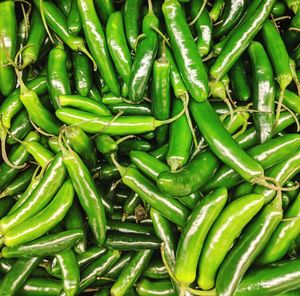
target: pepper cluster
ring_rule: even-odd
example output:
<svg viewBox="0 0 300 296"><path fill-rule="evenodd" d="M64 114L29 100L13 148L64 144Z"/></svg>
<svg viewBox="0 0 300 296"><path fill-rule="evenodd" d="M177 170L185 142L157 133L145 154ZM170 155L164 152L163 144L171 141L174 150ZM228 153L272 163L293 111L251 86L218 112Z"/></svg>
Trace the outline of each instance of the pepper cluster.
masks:
<svg viewBox="0 0 300 296"><path fill-rule="evenodd" d="M221 296L300 295L300 195L298 182L300 173L300 0L214 0L122 0L2 0L0 4L0 128L1 154L0 177L0 295L35 296L111 295L115 296L198 295Z"/></svg>

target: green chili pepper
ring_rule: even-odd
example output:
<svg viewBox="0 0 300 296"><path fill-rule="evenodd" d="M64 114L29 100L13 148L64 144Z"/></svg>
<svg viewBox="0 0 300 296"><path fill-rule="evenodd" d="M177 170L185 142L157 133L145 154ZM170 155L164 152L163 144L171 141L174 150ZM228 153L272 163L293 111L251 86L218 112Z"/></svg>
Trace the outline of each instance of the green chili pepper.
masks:
<svg viewBox="0 0 300 296"><path fill-rule="evenodd" d="M4 277L1 283L0 287L0 291L1 295L19 295L18 291L23 285L32 272L38 265L40 263L41 259L37 257L33 257L31 258L21 258L17 260L9 271Z"/></svg>
<svg viewBox="0 0 300 296"><path fill-rule="evenodd" d="M213 23L215 23L219 18L222 12L225 2L224 0L217 0L215 1L214 1L213 5L209 13L209 15Z"/></svg>
<svg viewBox="0 0 300 296"><path fill-rule="evenodd" d="M28 114L26 110L22 110L14 119L12 123L12 125L10 129L10 133L8 137L6 142L11 145L16 143L15 137L16 138L22 140L29 132L33 130L33 127L30 122Z"/></svg>
<svg viewBox="0 0 300 296"><path fill-rule="evenodd" d="M12 247L4 247L1 252L1 256L5 258L19 258L38 257L42 257L57 254L71 248L81 239L83 234L82 231L77 229L78 230L70 230L44 236L38 239L32 241L28 243Z"/></svg>
<svg viewBox="0 0 300 296"><path fill-rule="evenodd" d="M280 1L279 1L275 3L272 10L272 15L275 17L279 17L284 16L286 9L286 7L284 3Z"/></svg>
<svg viewBox="0 0 300 296"><path fill-rule="evenodd" d="M56 255L57 260L59 264L63 279L63 288L66 295L69 296L76 295L76 293L79 287L80 278L79 267L74 253L72 250L68 250L63 252Z"/></svg>
<svg viewBox="0 0 300 296"><path fill-rule="evenodd" d="M300 212L299 208L300 198L300 194L298 196L291 206L285 212L283 221L278 225L268 243L263 251L257 260L257 263L262 264L266 264L274 262L280 260L287 252L292 243L297 237L299 234L299 226L300 220L298 216Z"/></svg>
<svg viewBox="0 0 300 296"><path fill-rule="evenodd" d="M282 219L282 212L281 201L277 199L269 205L267 205L255 219L245 230L234 246L227 255L218 272L216 283L216 290L219 295L233 295L240 281L255 259L267 244L275 229Z"/></svg>
<svg viewBox="0 0 300 296"><path fill-rule="evenodd" d="M217 219L213 226L210 230L204 244L202 253L201 253L199 265L199 273L197 281L200 288L205 290L209 290L215 286L215 280L217 271L234 241L239 235L242 230L252 219L259 211L262 207L264 203L264 196L261 194L250 194L233 201L226 207Z"/></svg>
<svg viewBox="0 0 300 296"><path fill-rule="evenodd" d="M71 181L66 181L55 196L54 198L44 209L34 216L28 219L24 222L10 229L5 233L4 238L4 242L6 246L10 247L26 243L33 240L38 238L46 233L62 221L72 204L74 195L74 190Z"/></svg>
<svg viewBox="0 0 300 296"><path fill-rule="evenodd" d="M96 0L95 2L96 10L97 8L97 13L100 14L100 17L104 24L107 23L108 20L110 15L114 12L114 5L112 0Z"/></svg>
<svg viewBox="0 0 300 296"><path fill-rule="evenodd" d="M296 0L284 0L284 1L288 7L290 9L296 14L298 10L299 4L300 3Z"/></svg>
<svg viewBox="0 0 300 296"><path fill-rule="evenodd" d="M234 295L237 296L249 296L264 295L268 296L281 294L281 292L285 292L291 290L298 289L300 284L299 279L299 259L295 259L297 260L283 261L279 262L275 265L268 265L266 266L248 273L245 276L239 285Z"/></svg>
<svg viewBox="0 0 300 296"><path fill-rule="evenodd" d="M62 158L60 154L58 154L51 163L45 173L44 177L38 185L25 201L20 200L21 205L17 209L7 216L0 220L0 225L1 233L5 233L9 230L25 221L29 218L34 217L34 215L41 211L49 202L61 186L66 176L66 170L63 165Z"/></svg>
<svg viewBox="0 0 300 296"><path fill-rule="evenodd" d="M274 0L263 0L251 16L250 16L243 22L230 34L226 43L222 51L213 65L210 70L210 74L214 79L218 81L228 72L238 59L258 32L270 14L273 6L275 2Z"/></svg>
<svg viewBox="0 0 300 296"><path fill-rule="evenodd" d="M300 25L300 14L299 9L292 19L289 26L289 30L286 31L284 35L284 42L288 49L291 50L295 49L299 43L300 41L300 35L299 31ZM285 8L284 4L282 4L284 8ZM298 31L296 30L292 30L294 29L298 29Z"/></svg>
<svg viewBox="0 0 300 296"><path fill-rule="evenodd" d="M34 9L32 15L30 26L30 31L25 45L26 47L21 53L22 64L21 67L23 69L32 64L36 63L39 57L41 50L41 48L46 38L46 31L43 24L41 17L39 13L36 9Z"/></svg>
<svg viewBox="0 0 300 296"><path fill-rule="evenodd" d="M131 101L138 102L143 98L147 85L149 81L152 68L157 53L158 47L158 35L155 29L158 29L159 25L159 19L155 15L153 11L151 0L148 1L149 9L147 14L143 20L142 30L144 37L139 43L137 48L136 53L131 70L129 85L129 92L128 94Z"/></svg>
<svg viewBox="0 0 300 296"><path fill-rule="evenodd" d="M143 276L148 278L149 279L165 279L169 278L169 276L166 268L164 264L161 259L152 259L149 263L147 267L143 273Z"/></svg>
<svg viewBox="0 0 300 296"><path fill-rule="evenodd" d="M68 30L70 34L76 35L80 33L82 29L82 25L79 11L77 3L77 1L72 0L71 8L69 13L67 16L67 22Z"/></svg>
<svg viewBox="0 0 300 296"><path fill-rule="evenodd" d="M128 43L133 51L134 50L135 50L138 37L140 34L140 27L139 29L140 21L140 17L141 15L140 10L142 2L141 0L126 0L124 7L124 19L125 31Z"/></svg>
<svg viewBox="0 0 300 296"><path fill-rule="evenodd" d="M31 181L32 178L36 169L35 167L29 167L29 168L22 172L10 183L5 188L1 193L0 196L0 198L2 198L6 196L11 196L22 193L28 186Z"/></svg>
<svg viewBox="0 0 300 296"><path fill-rule="evenodd" d="M118 147L118 151L121 155L125 155L130 153L130 151L135 150L144 151L148 151L152 150L152 145L147 141L146 141L139 139L127 139L127 140L120 143L119 143Z"/></svg>
<svg viewBox="0 0 300 296"><path fill-rule="evenodd" d="M153 254L153 250L145 250L143 251L137 252L131 259L131 260L124 268L119 276L117 280L113 285L111 289L111 295L117 296L120 295L127 295L127 291L132 287L141 275L148 264Z"/></svg>
<svg viewBox="0 0 300 296"><path fill-rule="evenodd" d="M96 240L97 244L102 244L105 238L106 226L106 219L104 207L101 199L95 185L94 181L87 168L79 157L74 151L67 149L62 146L61 149L62 150L63 162L67 169L80 203L85 212L86 212L93 235Z"/></svg>
<svg viewBox="0 0 300 296"><path fill-rule="evenodd" d="M153 281L143 278L139 283L136 289L139 296L157 296L162 295L169 296L173 296L177 295L170 280L159 280Z"/></svg>
<svg viewBox="0 0 300 296"><path fill-rule="evenodd" d="M260 163L266 170L279 162L295 153L299 148L300 142L300 138L295 134L289 134L270 140L264 143L265 144L258 145L248 150L247 153ZM222 166L214 175L205 185L202 189L203 192L208 192L219 187L224 186L231 188L238 184L241 179L239 175L232 169L227 166Z"/></svg>
<svg viewBox="0 0 300 296"><path fill-rule="evenodd" d="M170 40L172 50L173 50L175 59L177 63L180 73L187 88L192 97L196 101L201 102L206 100L208 95L208 81L206 72L196 45L194 41L187 23L180 3L176 0L166 0L162 7L167 30Z"/></svg>
<svg viewBox="0 0 300 296"><path fill-rule="evenodd" d="M10 210L13 206L15 202L11 197L5 197L0 200L0 219L4 217Z"/></svg>
<svg viewBox="0 0 300 296"><path fill-rule="evenodd" d="M230 71L229 70L229 75L232 88L232 93L233 91L234 98L240 101L245 101L249 100L251 93L251 91L249 85L248 78L245 67L244 61L241 58L237 60L237 61L232 67Z"/></svg>
<svg viewBox="0 0 300 296"><path fill-rule="evenodd" d="M79 9L83 27L84 34L88 45L95 60L101 74L105 82L114 95L119 96L120 92L120 87L116 75L114 71L112 62L109 53L103 30L97 15L94 4L92 0L85 0L83 1L77 1Z"/></svg>
<svg viewBox="0 0 300 296"><path fill-rule="evenodd" d="M177 249L175 271L175 277L181 284L186 285L191 284L196 278L196 273L198 261L206 237L215 220L218 218L227 201L227 192L226 188L219 188L200 201L190 215L188 222L181 235Z"/></svg>
<svg viewBox="0 0 300 296"><path fill-rule="evenodd" d="M212 22L210 18L209 14L206 8L204 8L203 11L196 22L194 26L197 33L198 38L197 43L198 50L201 57L205 56L210 52L212 44ZM194 20L203 4L203 1L198 1L195 0L191 1L191 15Z"/></svg>
<svg viewBox="0 0 300 296"><path fill-rule="evenodd" d="M108 47L113 61L116 68L122 79L128 87L130 78L131 66L131 57L129 49L127 43L124 30L123 21L123 17L121 12L113 12L109 17L106 27L106 35Z"/></svg>
<svg viewBox="0 0 300 296"><path fill-rule="evenodd" d="M114 114L118 114L118 113L122 112L123 115L134 115L143 116L152 115L151 106L148 104L142 104L144 103L136 104L123 103L125 102L121 103L116 103L118 104L109 105L109 107L110 111Z"/></svg>
<svg viewBox="0 0 300 296"><path fill-rule="evenodd" d="M107 251L102 247L95 246L86 250L84 253L77 255L77 261L80 268L81 268L89 263L90 263L104 254Z"/></svg>
<svg viewBox="0 0 300 296"><path fill-rule="evenodd" d="M106 272L119 260L120 256L120 252L116 250L107 250L102 256L84 268L81 273L81 279L79 288L78 293L80 293L91 284L96 281L97 277L102 275Z"/></svg>
<svg viewBox="0 0 300 296"><path fill-rule="evenodd" d="M0 92L4 96L9 95L16 85L16 77L14 68L10 65L10 61L8 57L13 60L16 52L17 38L17 21L15 11L15 1L2 1L0 4L0 34L1 38L0 43Z"/></svg>
<svg viewBox="0 0 300 296"><path fill-rule="evenodd" d="M78 204L77 200L73 200L73 203L70 208L64 219L66 229L68 230L75 229L80 229L82 230L84 234L82 238L74 248L74 251L79 254L86 252L87 239L86 236L85 230L84 219L82 216L82 214Z"/></svg>
<svg viewBox="0 0 300 296"><path fill-rule="evenodd" d="M154 235L154 231L152 227L147 225L141 225L136 223L126 222L121 222L110 220L107 224L107 229L111 231L117 231L125 233L145 234L146 235Z"/></svg>

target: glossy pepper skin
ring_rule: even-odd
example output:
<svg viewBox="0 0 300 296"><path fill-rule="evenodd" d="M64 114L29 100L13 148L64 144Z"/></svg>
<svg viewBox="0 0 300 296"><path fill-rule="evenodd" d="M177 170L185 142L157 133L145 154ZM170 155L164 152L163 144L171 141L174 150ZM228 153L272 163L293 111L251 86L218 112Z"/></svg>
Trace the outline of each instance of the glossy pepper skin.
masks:
<svg viewBox="0 0 300 296"><path fill-rule="evenodd" d="M14 68L10 65L8 65L10 62L7 57L7 53L12 60L13 60L16 53L17 39L17 21L15 11L15 1L2 1L0 4L0 34L1 38L0 47L0 93L4 96L9 95L11 91L15 88L16 81L16 77Z"/></svg>
<svg viewBox="0 0 300 296"><path fill-rule="evenodd" d="M190 285L196 278L196 274L198 262L204 242L208 233L214 222L218 217L227 202L227 192L226 188L219 188L208 195L197 204L190 216L187 224L182 233L178 244L176 257L175 274L176 279L183 285Z"/></svg>
<svg viewBox="0 0 300 296"><path fill-rule="evenodd" d="M97 244L101 245L105 241L106 225L106 217L104 207L101 199L95 185L94 181L87 168L83 162L78 155L74 151L61 147L62 153L63 162L67 169L80 203L87 215L92 232Z"/></svg>
<svg viewBox="0 0 300 296"><path fill-rule="evenodd" d="M80 240L83 234L81 230L70 230L44 236L31 242L13 247L4 247L1 252L1 255L5 258L20 258L39 257L43 257L56 254L62 252L71 248Z"/></svg>
<svg viewBox="0 0 300 296"><path fill-rule="evenodd" d="M261 194L249 194L230 203L224 210L218 218L209 232L206 240L205 241L199 264L199 273L197 281L200 287L205 290L211 289L215 286L215 282L217 271L229 250L235 239L238 237L242 230L252 219L259 211L262 207L264 203L264 196Z"/></svg>
<svg viewBox="0 0 300 296"><path fill-rule="evenodd" d="M229 252L219 269L216 281L216 289L218 294L226 296L231 295L235 295L234 292L242 278L259 254L260 254L267 244L274 231L280 222L283 216L280 198L278 198L270 204L265 206L255 219L244 231L234 246Z"/></svg>
<svg viewBox="0 0 300 296"><path fill-rule="evenodd" d="M4 240L5 245L10 247L26 243L33 240L38 238L45 234L55 226L61 222L70 208L72 204L74 195L74 191L72 183L68 179L62 186L51 202L41 211L34 216L28 219L24 222L12 228L7 232L5 233Z"/></svg>
<svg viewBox="0 0 300 296"><path fill-rule="evenodd" d="M158 34L152 29L154 28L159 29L159 20L154 13L151 2L150 2L149 10L143 20L142 31L145 36L138 44L135 57L132 65L130 78L129 85L129 90L128 94L130 99L134 102L141 101L143 97L151 75L152 69L153 64L157 53L158 47Z"/></svg>
<svg viewBox="0 0 300 296"><path fill-rule="evenodd" d="M240 148L223 126L221 122L213 110L209 102L196 103L192 101L191 104L191 111L194 119L199 129L212 151L226 164L230 166L241 175L243 179L252 182L264 175L264 172L261 166Z"/></svg>
<svg viewBox="0 0 300 296"><path fill-rule="evenodd" d="M163 3L162 9L168 34L170 39L171 47L181 75L186 86L193 99L198 102L206 101L208 94L208 78L196 45L194 41L181 6L177 0L168 0Z"/></svg>
<svg viewBox="0 0 300 296"><path fill-rule="evenodd" d="M127 295L127 291L132 287L133 287L136 282L143 272L148 264L153 254L153 250L146 250L138 252L131 258L131 259L129 263L125 266L115 283L113 285L110 291L112 295L116 296L120 296Z"/></svg>
<svg viewBox="0 0 300 296"><path fill-rule="evenodd" d="M67 24L69 33L73 35L76 35L80 33L82 29L82 25L79 11L78 7L77 2L72 0L70 11L68 15L67 16Z"/></svg>
<svg viewBox="0 0 300 296"><path fill-rule="evenodd" d="M97 15L94 4L92 0L87 0L83 1L79 0L77 2L82 22L84 34L88 45L91 52L95 60L101 74L101 75L111 91L117 96L121 95L120 94L120 87L113 66L109 53L103 30Z"/></svg>
<svg viewBox="0 0 300 296"><path fill-rule="evenodd" d="M63 183L66 177L66 170L63 164L61 155L58 154L51 163L45 173L41 181L31 194L28 197L24 202L21 200L17 201L17 204L22 203L15 211L0 220L0 228L2 233L6 233L10 229L20 224L25 221L29 218L33 216L45 207L59 189Z"/></svg>
<svg viewBox="0 0 300 296"><path fill-rule="evenodd" d="M140 15L141 17L140 11L141 5L143 1L141 0L126 0L124 7L124 22L126 37L131 50L135 50L136 47L136 43L137 39L140 34Z"/></svg>
<svg viewBox="0 0 300 296"><path fill-rule="evenodd" d="M174 289L172 283L169 279L165 280L155 280L155 281L144 278L138 283L138 284L136 289L139 296L154 296L158 295L173 296L177 295L177 294Z"/></svg>
<svg viewBox="0 0 300 296"><path fill-rule="evenodd" d="M250 16L235 29L228 37L228 39L222 51L213 65L210 70L210 74L215 80L219 81L231 68L248 46L260 29L265 21L271 13L275 0L263 0L252 15Z"/></svg>
<svg viewBox="0 0 300 296"><path fill-rule="evenodd" d="M1 283L0 287L0 291L1 295L17 295L18 291L23 285L34 269L36 269L40 262L41 262L41 258L35 257L31 257L33 258L21 258L17 260L9 271L4 277Z"/></svg>
<svg viewBox="0 0 300 296"><path fill-rule="evenodd" d="M298 237L299 233L299 228L300 222L298 217L300 213L300 195L298 195L295 200L289 208L284 212L284 218L288 221L283 221L278 225L268 243L263 251L257 259L258 264L264 264L272 263L276 261L281 260L288 250L294 240ZM291 219L290 222L288 219Z"/></svg>
<svg viewBox="0 0 300 296"><path fill-rule="evenodd" d="M269 296L279 294L288 291L298 289L300 284L299 277L300 270L299 269L300 263L298 258L294 260L286 261L280 261L276 264L272 265L267 265L251 272L247 273L239 285L234 295L237 296L249 296L264 295Z"/></svg>
<svg viewBox="0 0 300 296"><path fill-rule="evenodd" d="M130 78L131 66L131 57L129 49L127 43L125 35L123 21L123 17L121 12L113 12L109 17L106 27L106 37L109 50L110 53L115 66L122 79L128 87Z"/></svg>

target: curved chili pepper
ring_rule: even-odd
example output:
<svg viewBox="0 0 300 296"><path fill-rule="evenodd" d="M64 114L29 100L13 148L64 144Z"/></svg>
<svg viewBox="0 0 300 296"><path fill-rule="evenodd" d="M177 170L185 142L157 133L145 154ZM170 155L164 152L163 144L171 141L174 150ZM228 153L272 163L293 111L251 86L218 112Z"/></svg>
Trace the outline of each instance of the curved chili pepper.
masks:
<svg viewBox="0 0 300 296"><path fill-rule="evenodd" d="M146 104L141 103L139 104L119 103L115 104L109 105L109 108L112 113L113 114L117 114L121 112L122 112L123 115L134 115L143 116L152 115L151 107L150 105L145 103Z"/></svg>
<svg viewBox="0 0 300 296"><path fill-rule="evenodd" d="M138 283L136 290L137 288L137 291L138 295L143 296L154 296L158 295L173 296L177 295L170 280L157 280L155 281L144 278Z"/></svg>

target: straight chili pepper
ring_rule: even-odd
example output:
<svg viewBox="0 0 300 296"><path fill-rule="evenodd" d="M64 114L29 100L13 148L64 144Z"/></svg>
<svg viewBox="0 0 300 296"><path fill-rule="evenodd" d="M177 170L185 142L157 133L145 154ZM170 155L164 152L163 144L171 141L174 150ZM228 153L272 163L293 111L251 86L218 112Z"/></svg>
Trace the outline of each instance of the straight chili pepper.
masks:
<svg viewBox="0 0 300 296"><path fill-rule="evenodd" d="M70 34L76 35L80 33L82 29L82 25L79 11L77 1L74 1L72 0L71 7L69 14L67 16L67 22L68 30Z"/></svg>

